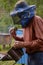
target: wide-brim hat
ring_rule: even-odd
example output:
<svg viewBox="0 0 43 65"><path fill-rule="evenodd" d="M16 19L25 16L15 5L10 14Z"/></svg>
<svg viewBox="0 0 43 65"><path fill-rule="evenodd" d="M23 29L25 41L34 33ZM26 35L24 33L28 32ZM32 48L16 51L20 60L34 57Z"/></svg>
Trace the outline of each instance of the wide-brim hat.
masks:
<svg viewBox="0 0 43 65"><path fill-rule="evenodd" d="M30 9L31 8L35 10L36 9L36 5L29 5L24 1L21 2L17 4L16 5L13 11L11 12L10 13L11 17L13 15L15 15L19 13L23 12Z"/></svg>

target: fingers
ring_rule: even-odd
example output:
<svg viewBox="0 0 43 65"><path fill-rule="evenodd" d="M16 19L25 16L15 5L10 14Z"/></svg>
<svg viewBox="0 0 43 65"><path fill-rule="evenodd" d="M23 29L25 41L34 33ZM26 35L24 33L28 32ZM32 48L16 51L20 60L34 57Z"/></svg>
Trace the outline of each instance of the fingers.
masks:
<svg viewBox="0 0 43 65"><path fill-rule="evenodd" d="M10 33L13 29L14 31L14 27L11 27L9 30Z"/></svg>
<svg viewBox="0 0 43 65"><path fill-rule="evenodd" d="M16 48L20 48L19 47L20 42L19 41L15 41L14 47Z"/></svg>
<svg viewBox="0 0 43 65"><path fill-rule="evenodd" d="M9 29L9 31L12 37L15 38L16 34L16 31L14 27L13 27Z"/></svg>

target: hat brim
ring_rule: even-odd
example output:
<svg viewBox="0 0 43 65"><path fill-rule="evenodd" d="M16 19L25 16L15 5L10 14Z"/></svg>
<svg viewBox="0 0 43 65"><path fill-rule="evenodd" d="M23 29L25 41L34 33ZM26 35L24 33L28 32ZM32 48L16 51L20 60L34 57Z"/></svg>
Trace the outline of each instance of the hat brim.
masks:
<svg viewBox="0 0 43 65"><path fill-rule="evenodd" d="M32 6L29 6L25 8L19 8L19 10L14 10L11 12L10 13L11 17L13 15L15 15L19 13L24 12L24 11L29 9L32 8L36 8L36 6L34 5L30 5Z"/></svg>

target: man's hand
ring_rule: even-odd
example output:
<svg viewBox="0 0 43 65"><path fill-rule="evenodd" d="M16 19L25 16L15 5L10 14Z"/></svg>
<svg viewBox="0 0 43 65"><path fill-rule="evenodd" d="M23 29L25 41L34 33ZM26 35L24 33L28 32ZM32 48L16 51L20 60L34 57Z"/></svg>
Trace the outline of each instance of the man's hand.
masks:
<svg viewBox="0 0 43 65"><path fill-rule="evenodd" d="M23 42L19 41L15 41L14 47L17 49L18 48L23 48L24 46L23 47Z"/></svg>
<svg viewBox="0 0 43 65"><path fill-rule="evenodd" d="M17 48L25 48L23 47L28 48L26 47L30 48L30 44L28 42L16 41L15 42L14 47ZM27 45L27 43L28 43L28 44Z"/></svg>
<svg viewBox="0 0 43 65"><path fill-rule="evenodd" d="M12 27L9 31L12 37L16 40L20 41L24 41L23 37L16 36L18 35L16 34L17 28Z"/></svg>
<svg viewBox="0 0 43 65"><path fill-rule="evenodd" d="M16 30L13 26L12 29L11 27L9 31L11 35L14 39L16 36Z"/></svg>

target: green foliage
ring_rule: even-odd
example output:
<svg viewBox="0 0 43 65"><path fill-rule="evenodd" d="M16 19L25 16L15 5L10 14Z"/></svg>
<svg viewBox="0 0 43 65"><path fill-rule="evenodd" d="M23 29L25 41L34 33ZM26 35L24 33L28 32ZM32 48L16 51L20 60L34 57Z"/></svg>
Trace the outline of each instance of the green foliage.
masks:
<svg viewBox="0 0 43 65"><path fill-rule="evenodd" d="M14 6L14 4L15 4L17 0L0 0L0 7L4 8L6 11L10 12L10 10L12 10Z"/></svg>
<svg viewBox="0 0 43 65"><path fill-rule="evenodd" d="M5 27L13 25L12 19L9 15L10 13L14 8L15 3L19 0L0 0L0 26L7 28ZM38 13L35 13L43 18L43 0L26 0L29 5L34 5L32 4L36 5L37 9L36 7L36 12ZM18 27L19 27L19 26L18 25Z"/></svg>
<svg viewBox="0 0 43 65"><path fill-rule="evenodd" d="M7 12L11 12L9 11L13 10L15 3L19 0L0 0L0 7L4 8ZM36 11L37 9L37 14L43 17L42 12L43 14L43 0L26 0L28 4L32 4L31 5L35 4L37 8Z"/></svg>
<svg viewBox="0 0 43 65"><path fill-rule="evenodd" d="M34 5L32 4L36 5L36 9L37 15L41 16L43 19L43 0L27 0L27 3L31 5Z"/></svg>
<svg viewBox="0 0 43 65"><path fill-rule="evenodd" d="M7 28L10 27L12 25L13 25L12 19L9 15L8 13L3 15L0 17L0 31L3 32L8 32L9 29Z"/></svg>

